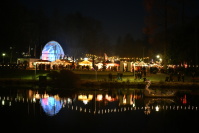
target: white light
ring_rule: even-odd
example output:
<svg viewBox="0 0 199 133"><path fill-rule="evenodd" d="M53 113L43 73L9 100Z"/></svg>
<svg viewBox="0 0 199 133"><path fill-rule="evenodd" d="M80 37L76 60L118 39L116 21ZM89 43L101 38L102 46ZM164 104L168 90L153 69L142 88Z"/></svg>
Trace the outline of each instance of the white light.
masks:
<svg viewBox="0 0 199 133"><path fill-rule="evenodd" d="M84 58L84 61L88 61L88 58Z"/></svg>
<svg viewBox="0 0 199 133"><path fill-rule="evenodd" d="M156 111L159 111L159 107L157 105L155 108Z"/></svg>
<svg viewBox="0 0 199 133"><path fill-rule="evenodd" d="M85 105L88 104L88 100L83 100L83 102Z"/></svg>
<svg viewBox="0 0 199 133"><path fill-rule="evenodd" d="M5 105L5 101L3 99L2 101L2 105Z"/></svg>

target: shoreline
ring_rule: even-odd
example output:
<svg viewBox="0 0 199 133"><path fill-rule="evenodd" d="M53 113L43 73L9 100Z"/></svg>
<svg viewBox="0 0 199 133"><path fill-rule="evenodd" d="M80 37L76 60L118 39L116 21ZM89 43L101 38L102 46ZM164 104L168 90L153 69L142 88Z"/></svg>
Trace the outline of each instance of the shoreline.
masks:
<svg viewBox="0 0 199 133"><path fill-rule="evenodd" d="M80 81L78 81L79 86L86 87L114 87L118 88L118 87L122 88L126 87L137 88L144 88L146 83L145 83L143 78L135 80L132 72L123 72L123 75L122 80L117 80L117 72L113 71L72 71L80 77ZM40 81L39 76L43 76L49 72L45 71L38 71L36 77L37 75L37 79L34 78L35 75L35 71L12 72L9 72L9 73L1 71L0 84L0 86L29 86L40 85L42 86L49 85L52 80L48 79L48 78L45 80L41 80ZM167 74L161 73L153 74L147 73L146 77L143 77L151 81L151 85L150 88L170 88L195 89L199 89L199 80L195 80L194 82L190 76L185 76L185 81L183 82L181 81L177 81L177 77L174 78L174 81L170 82L166 82L165 79L169 75ZM108 78L108 73L112 73L113 77L111 82L109 78Z"/></svg>
<svg viewBox="0 0 199 133"><path fill-rule="evenodd" d="M108 88L106 87L115 88L137 88L144 89L146 82L139 82L121 81L103 81L87 80L83 79L85 80L80 80L79 85L80 89L82 87L103 87ZM156 81L152 81L151 84L150 88L167 88L184 89L198 89L199 91L199 82L168 82ZM43 81L34 80L24 79L0 79L0 85L1 87L6 86L47 86L50 84L51 80Z"/></svg>

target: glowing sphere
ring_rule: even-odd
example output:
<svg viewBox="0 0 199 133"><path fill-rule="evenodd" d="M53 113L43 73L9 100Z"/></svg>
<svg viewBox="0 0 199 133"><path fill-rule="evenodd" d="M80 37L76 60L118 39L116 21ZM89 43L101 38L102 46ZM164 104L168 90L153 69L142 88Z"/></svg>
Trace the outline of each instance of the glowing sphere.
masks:
<svg viewBox="0 0 199 133"><path fill-rule="evenodd" d="M58 59L63 59L65 54L64 53L64 52L61 46L58 42L54 41L51 41L47 43L44 47L42 51L42 54L41 59L43 60L54 61Z"/></svg>
<svg viewBox="0 0 199 133"><path fill-rule="evenodd" d="M47 115L52 116L56 115L60 110L62 107L63 102L62 104L62 102L57 100L52 97L47 97L49 98L41 98L40 101L42 107L44 111Z"/></svg>

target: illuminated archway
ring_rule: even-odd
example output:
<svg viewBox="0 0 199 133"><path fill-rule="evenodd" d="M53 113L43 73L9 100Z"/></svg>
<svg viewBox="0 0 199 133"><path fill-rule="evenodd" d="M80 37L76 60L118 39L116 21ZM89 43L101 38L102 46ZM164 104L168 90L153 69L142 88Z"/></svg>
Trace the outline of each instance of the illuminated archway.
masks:
<svg viewBox="0 0 199 133"><path fill-rule="evenodd" d="M54 61L58 59L63 59L65 54L64 53L64 52L61 46L58 42L54 41L51 41L47 43L44 47L42 51L42 54L41 59L43 60Z"/></svg>

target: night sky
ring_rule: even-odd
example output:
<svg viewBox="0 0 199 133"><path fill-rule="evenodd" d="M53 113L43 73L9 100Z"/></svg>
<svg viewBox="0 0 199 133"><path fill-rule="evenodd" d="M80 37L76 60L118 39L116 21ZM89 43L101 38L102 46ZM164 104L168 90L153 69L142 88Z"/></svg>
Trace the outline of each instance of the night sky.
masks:
<svg viewBox="0 0 199 133"><path fill-rule="evenodd" d="M80 12L82 15L94 18L99 21L102 22L103 28L104 30L111 39L111 40L115 40L120 36L124 36L128 33L132 34L135 40L136 39L141 39L143 36L142 30L144 26L144 19L146 12L143 5L143 0L121 0L117 1L113 0L21 0L25 5L31 9L36 10L38 10L41 6L44 10L45 8L46 13L50 15L53 11L54 9L58 9L65 14L75 13L76 12Z"/></svg>
<svg viewBox="0 0 199 133"><path fill-rule="evenodd" d="M37 49L41 49L48 41L54 40L59 42L67 55L81 56L87 53L91 53L95 55L101 55L106 52L109 55L116 55L122 57L136 57L153 56L158 54L167 53L164 55L167 60L172 59L173 62L177 64L188 61L194 62L198 60L198 38L199 5L199 1L195 0L116 0L50 0L10 0L1 5L1 33L5 35L2 40L3 44L8 44L3 46L1 52L10 53L10 48L19 55L23 55L20 53L27 53L29 47ZM38 57L40 52L36 52ZM174 53L178 53L178 57Z"/></svg>

